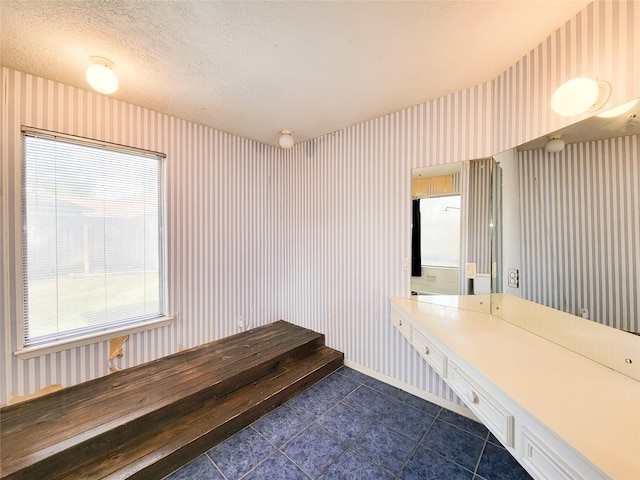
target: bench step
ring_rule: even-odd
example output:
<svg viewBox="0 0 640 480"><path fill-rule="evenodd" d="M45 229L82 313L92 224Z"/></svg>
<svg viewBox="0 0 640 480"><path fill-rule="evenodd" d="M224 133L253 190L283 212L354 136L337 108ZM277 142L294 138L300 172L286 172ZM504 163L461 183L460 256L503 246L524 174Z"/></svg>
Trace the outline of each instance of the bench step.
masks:
<svg viewBox="0 0 640 480"><path fill-rule="evenodd" d="M35 399L0 409L2 427L1 478L13 479L70 478L158 478L186 463L325 376L343 364L343 354L324 346L324 335L282 321L245 332Z"/></svg>

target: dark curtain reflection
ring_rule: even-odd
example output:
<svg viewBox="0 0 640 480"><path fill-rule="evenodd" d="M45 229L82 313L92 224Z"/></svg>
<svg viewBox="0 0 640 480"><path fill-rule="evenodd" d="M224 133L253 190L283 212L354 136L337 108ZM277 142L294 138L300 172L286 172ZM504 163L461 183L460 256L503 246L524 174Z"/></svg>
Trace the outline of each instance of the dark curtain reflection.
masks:
<svg viewBox="0 0 640 480"><path fill-rule="evenodd" d="M421 276L421 230L420 207L420 200L416 198L413 202L412 229L412 255L411 272L412 276Z"/></svg>

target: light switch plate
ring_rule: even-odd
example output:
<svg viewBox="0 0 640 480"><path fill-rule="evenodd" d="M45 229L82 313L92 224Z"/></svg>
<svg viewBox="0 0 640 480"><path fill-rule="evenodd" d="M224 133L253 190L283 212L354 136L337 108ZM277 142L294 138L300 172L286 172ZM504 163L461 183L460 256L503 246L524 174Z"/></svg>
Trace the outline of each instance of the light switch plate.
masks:
<svg viewBox="0 0 640 480"><path fill-rule="evenodd" d="M471 263L466 263L466 278L469 279L475 279L476 275L476 263L470 262Z"/></svg>

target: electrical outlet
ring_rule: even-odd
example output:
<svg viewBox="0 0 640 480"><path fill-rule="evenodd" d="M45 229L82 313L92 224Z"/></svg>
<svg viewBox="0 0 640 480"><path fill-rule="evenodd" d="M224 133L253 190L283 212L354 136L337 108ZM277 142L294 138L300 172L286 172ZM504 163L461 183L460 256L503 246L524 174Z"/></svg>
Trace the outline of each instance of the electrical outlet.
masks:
<svg viewBox="0 0 640 480"><path fill-rule="evenodd" d="M508 269L508 287L513 288L519 288L519 270L517 269Z"/></svg>
<svg viewBox="0 0 640 480"><path fill-rule="evenodd" d="M402 266L403 270L407 271L409 268L409 259L407 258L403 258L402 262Z"/></svg>
<svg viewBox="0 0 640 480"><path fill-rule="evenodd" d="M590 318L588 317L589 313L588 310L586 307L582 307L579 309L580 315L581 317L586 319Z"/></svg>
<svg viewBox="0 0 640 480"><path fill-rule="evenodd" d="M244 319L242 315L241 314L238 318L237 327L239 331L244 331L245 327Z"/></svg>

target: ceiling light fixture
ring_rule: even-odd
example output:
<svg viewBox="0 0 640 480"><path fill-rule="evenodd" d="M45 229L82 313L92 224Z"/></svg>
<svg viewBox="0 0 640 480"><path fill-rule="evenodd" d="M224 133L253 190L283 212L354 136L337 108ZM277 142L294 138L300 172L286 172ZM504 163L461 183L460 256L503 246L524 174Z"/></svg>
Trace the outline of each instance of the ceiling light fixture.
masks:
<svg viewBox="0 0 640 480"><path fill-rule="evenodd" d="M564 148L565 144L561 137L558 133L557 135L553 135L549 136L550 141L546 144L545 149L548 153L556 153L562 151Z"/></svg>
<svg viewBox="0 0 640 480"><path fill-rule="evenodd" d="M92 56L91 59L93 63L86 71L86 78L90 86L95 90L103 94L112 94L118 89L118 79L113 71L114 65L111 61L103 57L96 56Z"/></svg>
<svg viewBox="0 0 640 480"><path fill-rule="evenodd" d="M294 143L294 140L291 134L292 132L289 130L283 129L285 130L281 130L281 134L279 138L279 145L284 149L288 149L292 147Z"/></svg>
<svg viewBox="0 0 640 480"><path fill-rule="evenodd" d="M630 101L618 106L605 111L597 115L597 117L602 118L613 118L624 114L628 112L634 108L638 102L638 98Z"/></svg>
<svg viewBox="0 0 640 480"><path fill-rule="evenodd" d="M564 116L574 116L589 111L595 111L601 108L609 99L611 92L611 87L609 83L585 77L578 77L567 81L558 87L552 96L551 103L552 109L558 114Z"/></svg>

